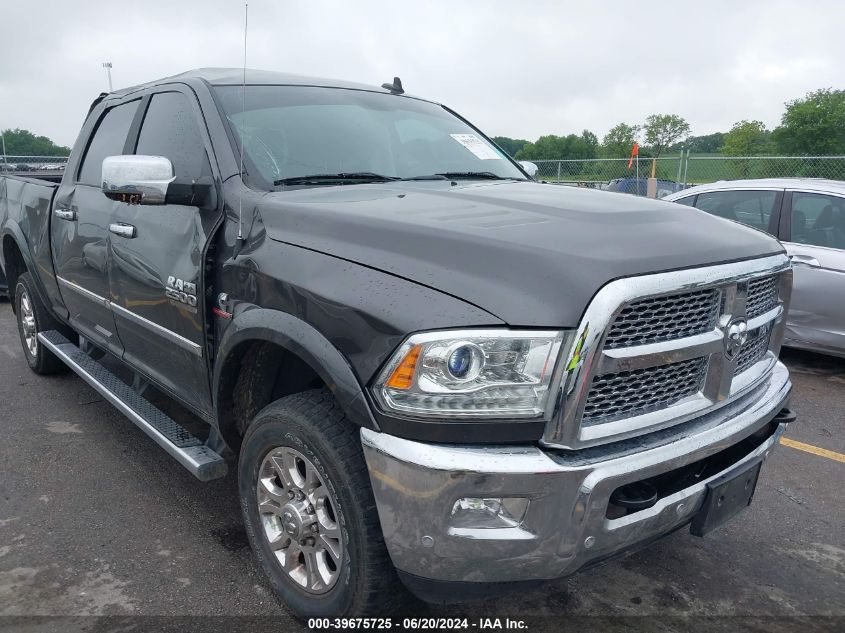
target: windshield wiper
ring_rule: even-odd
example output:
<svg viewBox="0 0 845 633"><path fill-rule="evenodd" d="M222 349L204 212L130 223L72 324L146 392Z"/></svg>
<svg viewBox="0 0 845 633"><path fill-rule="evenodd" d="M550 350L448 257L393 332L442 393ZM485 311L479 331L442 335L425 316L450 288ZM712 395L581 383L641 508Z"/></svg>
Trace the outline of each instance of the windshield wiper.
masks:
<svg viewBox="0 0 845 633"><path fill-rule="evenodd" d="M381 182L468 179L508 180L514 180L514 178L503 177L488 171L480 171L476 172L446 172L408 177L388 176L372 172L344 172L332 174L319 174L289 177L274 181L274 186L291 185L323 184L342 183L362 183Z"/></svg>
<svg viewBox="0 0 845 633"><path fill-rule="evenodd" d="M430 174L428 175L421 175L410 177L399 178L398 180L405 181L422 181L445 180L449 180L446 175L440 174Z"/></svg>
<svg viewBox="0 0 845 633"><path fill-rule="evenodd" d="M343 172L332 174L317 174L311 175L290 177L274 181L273 186L307 184L324 184L334 182L358 182L362 183L371 182L386 182L398 180L400 178L369 172Z"/></svg>
<svg viewBox="0 0 845 633"><path fill-rule="evenodd" d="M437 176L441 176L450 179L480 179L503 180L514 180L514 178L503 177L489 171L479 171L475 172L472 171L468 172L443 172L434 175Z"/></svg>

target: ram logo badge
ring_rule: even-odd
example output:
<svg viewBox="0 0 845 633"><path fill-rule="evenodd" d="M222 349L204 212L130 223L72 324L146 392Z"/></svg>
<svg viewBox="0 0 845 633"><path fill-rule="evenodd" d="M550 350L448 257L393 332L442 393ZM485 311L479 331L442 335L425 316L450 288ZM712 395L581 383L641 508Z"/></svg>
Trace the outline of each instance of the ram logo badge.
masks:
<svg viewBox="0 0 845 633"><path fill-rule="evenodd" d="M182 280L173 276L169 276L167 280L167 285L165 290L165 294L171 301L175 301L193 308L197 307L196 284Z"/></svg>

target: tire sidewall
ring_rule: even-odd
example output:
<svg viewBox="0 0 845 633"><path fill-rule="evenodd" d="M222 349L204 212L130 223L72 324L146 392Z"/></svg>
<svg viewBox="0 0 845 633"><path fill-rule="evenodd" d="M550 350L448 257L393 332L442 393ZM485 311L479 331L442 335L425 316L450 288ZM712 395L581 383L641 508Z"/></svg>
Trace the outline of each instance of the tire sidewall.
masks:
<svg viewBox="0 0 845 633"><path fill-rule="evenodd" d="M327 446L320 435L291 415L281 415L277 412L261 412L251 426L243 443L239 463L239 493L246 531L255 554L281 599L301 618L334 616L348 612L354 603L359 585L363 552L358 511L342 483L342 476L331 456L331 447ZM265 538L259 516L256 491L260 466L266 456L272 449L286 446L299 451L314 464L330 492L338 502L337 517L343 540L343 566L340 577L330 591L324 594L309 594L295 584L282 569Z"/></svg>
<svg viewBox="0 0 845 633"><path fill-rule="evenodd" d="M26 278L20 277L17 283L14 297L19 337L26 361L32 370L38 369L43 353L43 346L40 340L37 340L36 347L36 355L31 354L25 340L22 320L21 299L24 292L28 295L32 309L36 325L36 332L41 332L41 325L39 316L39 312L35 303L38 298L33 296L33 291Z"/></svg>

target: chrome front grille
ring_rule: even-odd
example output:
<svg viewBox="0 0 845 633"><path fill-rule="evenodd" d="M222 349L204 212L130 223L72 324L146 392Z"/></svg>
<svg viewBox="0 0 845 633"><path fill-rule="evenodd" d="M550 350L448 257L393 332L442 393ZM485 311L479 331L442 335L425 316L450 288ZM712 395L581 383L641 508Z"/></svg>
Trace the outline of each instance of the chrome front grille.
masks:
<svg viewBox="0 0 845 633"><path fill-rule="evenodd" d="M706 358L699 358L686 361L631 371L603 375L594 377L583 413L582 424L586 426L603 423L669 406L698 392L702 384L706 368Z"/></svg>
<svg viewBox="0 0 845 633"><path fill-rule="evenodd" d="M621 311L614 321L605 343L606 348L619 348L681 338L705 332L713 328L717 320L721 293L718 289L707 289L698 291L639 300L628 305Z"/></svg>
<svg viewBox="0 0 845 633"><path fill-rule="evenodd" d="M774 366L783 336L784 316L790 298L792 273L786 255L777 255L756 260L621 279L611 282L598 292L582 318L562 373L559 405L547 423L543 441L548 446L579 448L630 437L678 424L731 401L763 381Z"/></svg>
<svg viewBox="0 0 845 633"><path fill-rule="evenodd" d="M761 315L777 306L778 302L778 289L777 276L773 275L754 279L748 282L748 294L746 311L747 317L750 319Z"/></svg>
<svg viewBox="0 0 845 633"><path fill-rule="evenodd" d="M734 375L738 375L746 371L764 357L770 346L770 332L767 327L765 332L758 332L754 338L746 342L741 348L737 356Z"/></svg>

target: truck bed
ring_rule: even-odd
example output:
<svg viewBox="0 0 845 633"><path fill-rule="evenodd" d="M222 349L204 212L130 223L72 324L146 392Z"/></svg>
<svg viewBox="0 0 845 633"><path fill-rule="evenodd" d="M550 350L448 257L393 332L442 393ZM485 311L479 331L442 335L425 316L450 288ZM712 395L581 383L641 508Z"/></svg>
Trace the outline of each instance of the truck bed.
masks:
<svg viewBox="0 0 845 633"><path fill-rule="evenodd" d="M60 183L63 177L63 170L41 170L37 171L24 171L9 173L2 173L1 176L7 176L29 180L33 180L41 182Z"/></svg>
<svg viewBox="0 0 845 633"><path fill-rule="evenodd" d="M48 223L49 213L52 201L59 184L46 180L19 176L4 175L0 177L0 226L5 227L9 220L34 220L40 223ZM25 232L26 235L35 235L35 233ZM27 228L33 228L30 223Z"/></svg>
<svg viewBox="0 0 845 633"><path fill-rule="evenodd" d="M3 274L0 274L0 294L7 286L5 270L6 254L4 250L12 245L12 233L16 236L20 245L28 251L28 261L34 265L36 261L46 267L47 273L43 282L50 285L56 284L52 272L49 244L49 232L52 201L60 184L40 179L8 175L0 175L0 234L10 238L4 238L0 244L0 260Z"/></svg>

